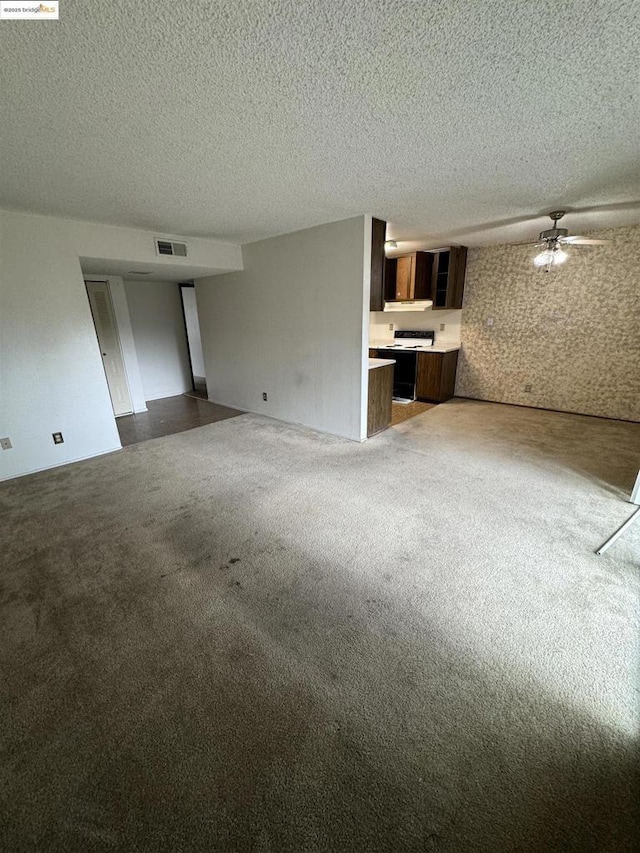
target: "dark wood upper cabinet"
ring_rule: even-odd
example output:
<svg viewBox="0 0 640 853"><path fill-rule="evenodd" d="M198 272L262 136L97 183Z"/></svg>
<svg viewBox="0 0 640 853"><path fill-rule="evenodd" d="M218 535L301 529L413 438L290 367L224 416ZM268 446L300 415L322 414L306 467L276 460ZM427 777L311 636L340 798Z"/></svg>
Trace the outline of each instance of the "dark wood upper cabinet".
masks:
<svg viewBox="0 0 640 853"><path fill-rule="evenodd" d="M464 284L466 270L467 248L462 246L450 248L436 252L418 252L394 258L386 258L384 248L386 233L386 221L372 218L370 311L383 311L385 301L405 301L431 299L435 310L462 308Z"/></svg>
<svg viewBox="0 0 640 853"><path fill-rule="evenodd" d="M388 260L386 267L385 284L385 296L388 301L405 301L431 298L431 274L433 259L433 254L426 252L416 252L411 254Z"/></svg>
<svg viewBox="0 0 640 853"><path fill-rule="evenodd" d="M433 266L431 296L434 310L455 309L462 309L464 284L466 269L467 247L459 246L433 253Z"/></svg>
<svg viewBox="0 0 640 853"><path fill-rule="evenodd" d="M385 258L384 269L384 284L383 291L384 297L383 301L390 301L395 299L396 274L397 268L397 258Z"/></svg>
<svg viewBox="0 0 640 853"><path fill-rule="evenodd" d="M372 217L371 265L370 311L382 311L384 307L384 302L385 294L384 290L385 268L385 255L384 246L386 234L386 222Z"/></svg>

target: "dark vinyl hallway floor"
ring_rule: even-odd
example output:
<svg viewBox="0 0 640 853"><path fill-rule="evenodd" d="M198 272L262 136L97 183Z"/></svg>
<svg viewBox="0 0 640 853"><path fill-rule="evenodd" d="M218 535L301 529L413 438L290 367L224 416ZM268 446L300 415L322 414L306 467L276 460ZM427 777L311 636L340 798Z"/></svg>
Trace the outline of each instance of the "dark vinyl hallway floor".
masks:
<svg viewBox="0 0 640 853"><path fill-rule="evenodd" d="M126 446L151 439L184 431L237 416L244 412L190 396L181 395L147 402L148 411L116 418L116 422L122 445Z"/></svg>

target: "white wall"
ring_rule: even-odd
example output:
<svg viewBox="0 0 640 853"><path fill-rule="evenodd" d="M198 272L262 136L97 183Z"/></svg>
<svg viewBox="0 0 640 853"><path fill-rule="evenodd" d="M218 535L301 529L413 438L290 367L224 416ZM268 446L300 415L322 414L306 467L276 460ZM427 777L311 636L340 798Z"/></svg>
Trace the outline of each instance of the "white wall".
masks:
<svg viewBox="0 0 640 853"><path fill-rule="evenodd" d="M62 231L41 218L1 214L0 223L0 285L2 289L0 311L0 435L10 437L14 449L0 452L0 475L5 478L120 448L120 444L77 252ZM50 435L55 431L63 431L65 444L55 446Z"/></svg>
<svg viewBox="0 0 640 853"><path fill-rule="evenodd" d="M159 233L77 221L40 217L49 223L59 223L59 228L71 236L80 256L84 259L84 270L94 273L96 269L89 261L114 260L142 264L148 270L150 264L176 272L175 280L187 280L197 274L206 275L213 272L242 269L241 246L231 243L194 237L184 238L173 234L176 239L188 242L188 258L156 255L154 238L166 236ZM120 269L109 264L108 273L122 274Z"/></svg>
<svg viewBox="0 0 640 853"><path fill-rule="evenodd" d="M188 345L191 361L193 376L205 378L206 377L199 322L195 287L182 287L182 295L184 306L185 319L188 335Z"/></svg>
<svg viewBox="0 0 640 853"><path fill-rule="evenodd" d="M125 290L145 400L152 400L181 394L192 389L186 338L179 287L177 283L161 281L124 281Z"/></svg>
<svg viewBox="0 0 640 853"><path fill-rule="evenodd" d="M460 342L461 338L461 327L462 309L445 311L428 309L422 312L391 313L375 312L370 313L369 333L371 342L375 343L392 341L395 330L435 330L435 339L437 343ZM440 330L441 323L445 326L445 330ZM393 324L393 330L389 329L389 324Z"/></svg>
<svg viewBox="0 0 640 853"><path fill-rule="evenodd" d="M244 272L195 280L209 397L219 403L310 426L319 430L358 440L365 437L366 372L363 367L367 341L363 299L368 300L369 257L364 264L366 238L371 218L362 216L243 246ZM268 392L268 402L262 402L262 391Z"/></svg>
<svg viewBox="0 0 640 853"><path fill-rule="evenodd" d="M118 436L88 302L79 257L92 257L148 263L159 261L153 250L153 233L42 216L0 211L0 437L10 436L14 449L0 452L0 478L7 478L120 448ZM240 247L215 241L189 240L192 263L215 269L241 269ZM65 444L55 446L50 435L55 431L63 431Z"/></svg>

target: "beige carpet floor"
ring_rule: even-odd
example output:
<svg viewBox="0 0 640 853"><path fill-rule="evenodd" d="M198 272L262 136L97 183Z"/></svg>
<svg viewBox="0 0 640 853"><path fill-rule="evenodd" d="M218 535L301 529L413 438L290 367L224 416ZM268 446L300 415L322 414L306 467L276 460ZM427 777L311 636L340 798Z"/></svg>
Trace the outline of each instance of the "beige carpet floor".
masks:
<svg viewBox="0 0 640 853"><path fill-rule="evenodd" d="M638 849L638 592L640 524L600 558L592 552L634 509L626 501L640 462L640 425L453 399L360 445L250 414L126 448L123 452L1 484L2 564L0 579L0 845L2 851L252 851L256 853L382 851L621 853Z"/></svg>

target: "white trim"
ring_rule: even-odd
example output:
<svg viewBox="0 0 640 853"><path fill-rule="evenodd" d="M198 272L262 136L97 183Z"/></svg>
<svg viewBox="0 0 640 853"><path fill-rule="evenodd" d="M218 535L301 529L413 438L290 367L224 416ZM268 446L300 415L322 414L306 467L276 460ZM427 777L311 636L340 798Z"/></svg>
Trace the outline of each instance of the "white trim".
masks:
<svg viewBox="0 0 640 853"><path fill-rule="evenodd" d="M163 399L166 399L191 393L189 390L181 390L179 391L174 391L167 393L162 393L161 395L149 397L147 398L147 402L150 402Z"/></svg>
<svg viewBox="0 0 640 853"><path fill-rule="evenodd" d="M369 351L369 311L370 305L371 271L372 223L372 218L371 214L364 214L363 250L363 277L362 300L361 335L361 400L360 423L360 442L365 441L367 437L368 415Z"/></svg>
<svg viewBox="0 0 640 853"><path fill-rule="evenodd" d="M62 462L31 469L22 472L18 474L10 475L6 477L0 477L0 483L45 471L50 470L101 456L123 450L121 445L97 453L66 460Z"/></svg>

